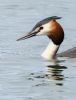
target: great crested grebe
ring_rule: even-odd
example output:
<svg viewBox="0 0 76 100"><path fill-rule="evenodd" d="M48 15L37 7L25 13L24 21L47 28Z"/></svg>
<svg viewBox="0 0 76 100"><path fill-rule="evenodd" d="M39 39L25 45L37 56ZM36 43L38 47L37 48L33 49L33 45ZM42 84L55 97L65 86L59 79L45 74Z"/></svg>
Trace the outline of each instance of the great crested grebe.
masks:
<svg viewBox="0 0 76 100"><path fill-rule="evenodd" d="M56 59L56 54L60 46L63 41L64 37L64 31L61 25L55 20L60 19L62 18L57 16L51 16L53 17L49 17L45 19L44 19L36 24L32 30L26 35L18 39L17 40L17 41L27 39L34 36L43 35L47 35L50 40L51 38L52 42L49 42L48 46L47 47L44 51L41 56L47 60L52 60Z"/></svg>

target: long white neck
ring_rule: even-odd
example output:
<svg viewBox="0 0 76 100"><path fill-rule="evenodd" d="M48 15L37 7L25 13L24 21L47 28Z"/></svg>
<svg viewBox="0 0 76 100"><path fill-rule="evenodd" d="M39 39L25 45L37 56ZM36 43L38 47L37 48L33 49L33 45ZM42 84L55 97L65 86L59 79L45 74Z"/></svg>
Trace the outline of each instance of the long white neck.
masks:
<svg viewBox="0 0 76 100"><path fill-rule="evenodd" d="M56 54L58 50L60 45L56 45L52 42L49 42L48 46L47 47L44 52L43 52L41 56L45 59L48 60L55 60L56 58Z"/></svg>

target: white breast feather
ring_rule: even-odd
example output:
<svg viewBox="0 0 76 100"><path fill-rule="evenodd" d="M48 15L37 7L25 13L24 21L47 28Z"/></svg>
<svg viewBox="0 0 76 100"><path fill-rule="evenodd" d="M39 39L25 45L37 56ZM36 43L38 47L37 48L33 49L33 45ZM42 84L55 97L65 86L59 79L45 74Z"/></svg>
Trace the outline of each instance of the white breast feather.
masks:
<svg viewBox="0 0 76 100"><path fill-rule="evenodd" d="M50 42L44 52L43 52L41 56L46 59L49 60L54 60L56 56L56 53L59 47L59 45L56 45L52 42Z"/></svg>

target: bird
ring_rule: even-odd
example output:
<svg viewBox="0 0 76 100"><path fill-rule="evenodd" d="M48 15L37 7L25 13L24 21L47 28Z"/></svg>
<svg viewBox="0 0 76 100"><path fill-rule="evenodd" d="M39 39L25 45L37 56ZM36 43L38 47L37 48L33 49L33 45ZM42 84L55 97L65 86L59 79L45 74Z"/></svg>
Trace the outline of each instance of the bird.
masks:
<svg viewBox="0 0 76 100"><path fill-rule="evenodd" d="M57 51L58 51L60 46L62 43L64 39L64 32L63 28L57 20L62 18L63 17L54 16L50 16L52 17L48 17L40 21L34 26L30 32L27 33L29 34L22 36L24 37L22 37L16 40L18 41L27 39L35 36L46 35L49 39L50 41L48 45L41 55L44 59L48 60L52 60L50 61L58 59L57 58L56 54L57 56Z"/></svg>

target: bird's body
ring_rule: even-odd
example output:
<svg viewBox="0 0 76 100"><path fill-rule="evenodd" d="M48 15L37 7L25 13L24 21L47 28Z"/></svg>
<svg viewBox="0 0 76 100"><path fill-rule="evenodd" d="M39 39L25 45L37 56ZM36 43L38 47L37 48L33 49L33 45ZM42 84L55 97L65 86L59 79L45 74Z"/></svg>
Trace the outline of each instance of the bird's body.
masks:
<svg viewBox="0 0 76 100"><path fill-rule="evenodd" d="M69 49L65 51L58 54L56 55L59 57L65 57L72 58L76 58L76 47Z"/></svg>
<svg viewBox="0 0 76 100"><path fill-rule="evenodd" d="M34 36L43 35L47 35L50 40L52 40L51 43L49 43L47 47L42 54L42 57L48 60L51 60L56 59L56 54L60 46L63 41L64 37L64 31L62 27L56 20L61 18L62 17L53 16L51 17L49 17L37 23L34 27L27 35L22 37L17 40L17 41L26 39Z"/></svg>

